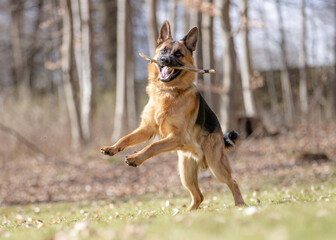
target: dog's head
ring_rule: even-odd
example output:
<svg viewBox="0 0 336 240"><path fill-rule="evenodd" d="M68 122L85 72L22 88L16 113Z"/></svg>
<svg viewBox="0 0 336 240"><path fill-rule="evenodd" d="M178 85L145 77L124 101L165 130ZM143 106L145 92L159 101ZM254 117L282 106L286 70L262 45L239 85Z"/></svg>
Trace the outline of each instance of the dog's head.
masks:
<svg viewBox="0 0 336 240"><path fill-rule="evenodd" d="M160 29L159 36L157 42L157 46L154 58L160 63L160 65L156 65L157 71L155 71L155 80L159 81L167 86L180 87L184 87L192 84L195 78L195 73L188 71L170 68L176 66L181 66L194 67L193 52L195 51L198 38L198 28L196 27L192 28L186 35L184 38L178 41L173 40L171 33L169 21L164 21Z"/></svg>

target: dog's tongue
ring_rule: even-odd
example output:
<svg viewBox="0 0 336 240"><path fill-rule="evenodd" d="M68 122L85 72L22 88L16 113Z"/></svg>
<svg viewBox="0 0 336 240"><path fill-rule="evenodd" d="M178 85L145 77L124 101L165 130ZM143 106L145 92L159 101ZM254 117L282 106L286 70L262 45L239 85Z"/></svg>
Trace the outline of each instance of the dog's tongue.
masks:
<svg viewBox="0 0 336 240"><path fill-rule="evenodd" d="M164 66L161 71L161 74L163 78L168 78L172 72L174 70L166 66Z"/></svg>

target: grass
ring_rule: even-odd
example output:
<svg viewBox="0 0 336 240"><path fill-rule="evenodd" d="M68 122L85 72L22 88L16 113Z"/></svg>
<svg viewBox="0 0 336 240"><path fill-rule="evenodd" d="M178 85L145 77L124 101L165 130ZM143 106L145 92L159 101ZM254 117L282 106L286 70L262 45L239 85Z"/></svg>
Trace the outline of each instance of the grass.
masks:
<svg viewBox="0 0 336 240"><path fill-rule="evenodd" d="M335 239L336 233L336 199L335 182L322 185L304 186L292 186L279 189L275 188L256 191L246 192L245 197L248 207L234 207L230 192L218 193L206 193L206 198L200 210L189 212L184 211L189 203L189 196L172 198L168 200L160 197L146 196L140 198L125 200L118 200L112 203L104 201L65 203L48 203L20 206L4 206L0 208L0 238L13 239L149 239L285 239Z"/></svg>

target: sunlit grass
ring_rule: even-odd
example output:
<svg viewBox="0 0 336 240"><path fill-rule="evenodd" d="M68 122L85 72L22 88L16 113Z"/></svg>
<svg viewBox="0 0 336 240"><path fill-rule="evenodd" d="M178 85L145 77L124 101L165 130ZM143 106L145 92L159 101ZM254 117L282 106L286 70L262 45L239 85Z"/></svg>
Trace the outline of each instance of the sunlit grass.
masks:
<svg viewBox="0 0 336 240"><path fill-rule="evenodd" d="M228 191L224 193L207 193L201 210L190 212L185 212L190 200L188 196L169 199L158 198L151 196L136 197L128 200L118 200L111 203L106 201L63 203L50 203L21 206L8 206L0 208L0 238L13 239L335 239L336 233L336 199L335 182L322 185L296 186L278 188L264 189L245 193L246 207L234 207L232 197Z"/></svg>

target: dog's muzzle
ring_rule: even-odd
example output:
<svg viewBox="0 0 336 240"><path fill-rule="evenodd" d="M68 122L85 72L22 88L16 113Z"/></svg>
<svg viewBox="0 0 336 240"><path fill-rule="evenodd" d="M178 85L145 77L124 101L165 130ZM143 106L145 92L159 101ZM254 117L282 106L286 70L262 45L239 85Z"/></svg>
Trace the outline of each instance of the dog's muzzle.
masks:
<svg viewBox="0 0 336 240"><path fill-rule="evenodd" d="M159 57L158 61L160 64L160 66L158 66L159 70L160 80L164 82L169 82L176 78L179 74L180 74L181 70L170 68L176 65L174 59L170 56L162 56L160 57Z"/></svg>

